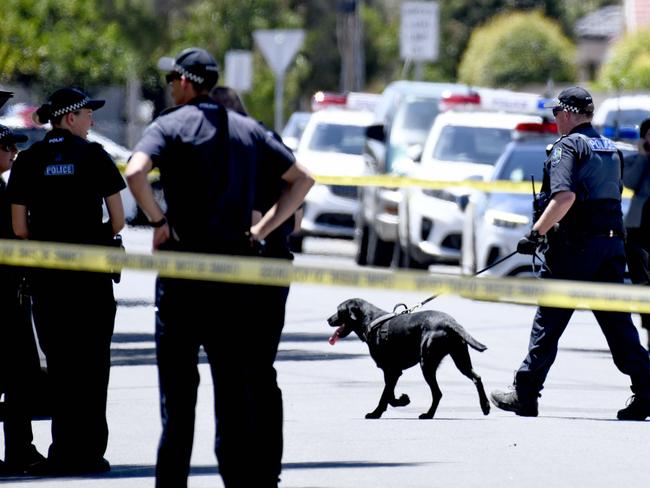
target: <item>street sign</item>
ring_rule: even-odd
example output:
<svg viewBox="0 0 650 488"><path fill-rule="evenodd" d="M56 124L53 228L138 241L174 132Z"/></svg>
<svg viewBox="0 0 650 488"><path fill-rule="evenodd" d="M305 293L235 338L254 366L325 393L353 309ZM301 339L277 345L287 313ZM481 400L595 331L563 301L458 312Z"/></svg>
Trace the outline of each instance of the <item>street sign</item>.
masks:
<svg viewBox="0 0 650 488"><path fill-rule="evenodd" d="M275 118L274 121L274 127L277 132L280 132L283 126L283 99L284 79L285 73L289 65L301 47L305 36L304 31L299 29L292 29L280 30L257 30L252 33L255 41L266 61L276 76L274 103Z"/></svg>
<svg viewBox="0 0 650 488"><path fill-rule="evenodd" d="M242 93L249 92L252 88L253 66L253 59L251 51L237 50L231 50L226 52L225 57L225 84L238 92Z"/></svg>
<svg viewBox="0 0 650 488"><path fill-rule="evenodd" d="M438 2L430 1L403 2L401 9L400 48L400 55L402 59L414 61L434 61L438 59L439 43L439 9Z"/></svg>
<svg viewBox="0 0 650 488"><path fill-rule="evenodd" d="M269 66L277 76L283 75L289 65L301 47L304 39L304 31L299 29L285 30L277 29L279 30L257 30L253 32L253 36L256 43Z"/></svg>

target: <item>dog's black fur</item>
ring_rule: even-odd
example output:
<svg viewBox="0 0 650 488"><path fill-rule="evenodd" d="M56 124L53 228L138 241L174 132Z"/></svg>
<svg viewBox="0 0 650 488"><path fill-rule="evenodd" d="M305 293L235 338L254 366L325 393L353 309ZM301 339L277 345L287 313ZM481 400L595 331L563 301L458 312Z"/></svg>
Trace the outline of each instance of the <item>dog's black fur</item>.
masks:
<svg viewBox="0 0 650 488"><path fill-rule="evenodd" d="M378 405L374 410L365 416L369 419L380 418L389 405L395 407L408 405L411 399L404 393L399 398L395 398L394 390L402 371L420 363L423 375L431 390L432 402L428 411L420 415L419 419L429 419L433 418L442 395L436 379L436 371L443 358L449 353L460 372L474 382L478 392L481 409L486 416L491 408L480 377L473 371L467 345L481 352L488 348L475 339L459 324L450 316L440 311L427 311L397 315L370 329L370 324L376 319L389 313L361 299L350 299L340 304L336 313L328 319L329 326L338 328L333 337L342 338L354 332L368 345L371 356L384 374L385 386Z"/></svg>

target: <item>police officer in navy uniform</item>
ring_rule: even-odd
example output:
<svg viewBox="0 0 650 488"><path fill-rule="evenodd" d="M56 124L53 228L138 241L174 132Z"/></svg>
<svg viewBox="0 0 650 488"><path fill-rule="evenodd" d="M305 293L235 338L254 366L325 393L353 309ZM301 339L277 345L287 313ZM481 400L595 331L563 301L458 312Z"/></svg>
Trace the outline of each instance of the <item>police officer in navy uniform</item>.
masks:
<svg viewBox="0 0 650 488"><path fill-rule="evenodd" d="M547 238L546 265L542 272L543 278L615 283L623 283L626 262L624 246L624 230L621 207L622 177L622 157L613 142L599 135L591 125L594 107L591 95L581 87L571 87L561 92L556 100L551 104L561 137L553 145L544 166L542 193L549 197L548 204L528 235L520 240L517 249L522 254L532 254ZM532 328L528 354L516 374L513 389L509 391L494 391L491 395L493 403L499 408L524 416L537 416L540 392L558 351L558 342L575 310L540 306L537 311ZM650 360L641 343L629 312L592 311L605 336L615 363L619 370L630 377L634 395L627 407L619 411L617 417L621 420L645 420L650 414Z"/></svg>
<svg viewBox="0 0 650 488"><path fill-rule="evenodd" d="M268 363L266 367L270 374L276 374L273 366L285 321L286 305L289 292L289 286L261 286L256 289L257 298L255 310L259 313L259 321L265 325L259 331L266 336L259 342L268 348L262 353ZM263 412L266 417L260 424L267 431L259 437L267 445L263 449L266 454L265 462L274 463L276 471L280 473L283 444L282 428L283 420L283 412L282 395L276 381L267 381L268 387L264 395L266 399L266 407ZM261 167L257 179L254 204L253 223L257 222L275 203L286 186L286 182L277 176L268 172L269 165ZM302 211L298 210L265 238L261 254L265 257L280 259L293 260L293 255L290 250L289 239L296 225L296 215ZM223 106L244 116L248 116L245 106L235 90L225 86L217 86L211 92L211 97ZM280 136L266 127L260 122L261 126L279 143L283 144Z"/></svg>
<svg viewBox="0 0 650 488"><path fill-rule="evenodd" d="M35 474L79 474L104 472L111 468L104 456L108 438L106 406L110 364L110 346L116 310L111 278L108 274L73 271L35 270L30 273L34 320L41 345L46 357L49 376L54 393L52 401L52 441L46 462L31 471ZM93 112L104 105L104 100L92 100L82 91L72 88L63 88L53 93L47 102L36 111L35 116L40 123L51 122L53 127L43 139L19 154L12 171L8 186L12 209L13 229L17 236L32 240L97 245L107 245L124 225L124 213L120 193L125 184L116 166L100 144L88 142L86 138L93 121ZM103 222L103 204L108 210L109 221Z"/></svg>
<svg viewBox="0 0 650 488"><path fill-rule="evenodd" d="M313 179L296 163L291 152L253 120L227 110L210 98L209 93L218 80L218 64L206 50L189 47L174 59L164 58L158 66L168 71L167 78L176 107L165 112L147 128L127 167L127 181L137 201L154 227L153 247L159 249L232 255L253 255L267 236L294 213L313 183ZM277 385L272 362L269 358L273 338L259 314L258 286L163 278L159 277L156 284L156 340L160 390L162 429L156 468L156 487L187 487L193 438L196 400L199 377L197 365L199 348L203 346L209 361L213 382L216 425L215 447L221 476L226 487L277 487L280 467L268 449L267 407L277 400ZM270 178L283 179L287 185L275 205L253 226L252 220L258 176L263 173ZM154 166L158 167L168 209L165 215L154 199L146 175Z"/></svg>
<svg viewBox="0 0 650 488"><path fill-rule="evenodd" d="M31 424L31 413L35 408L36 397L35 392L40 376L40 364L31 322L31 314L29 306L21 297L20 290L23 274L20 268L0 265L0 309L2 316L0 323L0 393L4 393L4 418L3 422L5 445L5 462L0 461L0 475L19 474L44 459L33 444L33 436ZM17 144L27 142L27 136L15 133L8 127L0 125L0 174L9 170L17 153ZM0 239L15 239L11 222L11 207L7 197L5 180L0 177ZM3 102L0 98L0 107Z"/></svg>

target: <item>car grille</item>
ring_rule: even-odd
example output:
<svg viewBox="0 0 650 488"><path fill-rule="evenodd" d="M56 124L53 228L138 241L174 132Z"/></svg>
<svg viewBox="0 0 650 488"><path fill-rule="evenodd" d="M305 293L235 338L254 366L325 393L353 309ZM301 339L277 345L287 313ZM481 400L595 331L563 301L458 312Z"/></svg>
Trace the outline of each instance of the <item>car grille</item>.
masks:
<svg viewBox="0 0 650 488"><path fill-rule="evenodd" d="M358 187L356 186L332 185L330 185L329 188L331 192L335 195L345 198L352 199L357 199L358 195Z"/></svg>
<svg viewBox="0 0 650 488"><path fill-rule="evenodd" d="M354 228L354 220L352 216L348 214L330 213L323 213L318 216L315 223L326 225L349 228Z"/></svg>
<svg viewBox="0 0 650 488"><path fill-rule="evenodd" d="M441 243L442 247L460 250L461 246L462 239L461 234L449 234Z"/></svg>

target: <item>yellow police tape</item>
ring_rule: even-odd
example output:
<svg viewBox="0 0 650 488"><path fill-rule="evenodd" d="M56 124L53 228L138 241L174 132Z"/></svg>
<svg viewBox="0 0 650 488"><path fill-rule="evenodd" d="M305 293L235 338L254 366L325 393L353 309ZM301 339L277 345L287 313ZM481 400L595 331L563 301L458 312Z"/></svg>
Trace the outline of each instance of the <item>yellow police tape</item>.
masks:
<svg viewBox="0 0 650 488"><path fill-rule="evenodd" d="M189 279L270 285L287 285L291 283L416 291L423 293L424 297L433 294L455 294L476 300L529 304L567 308L650 313L650 287L630 285L616 285L566 281L484 277L480 278L434 274L426 272L347 268L343 269L295 264L282 260L159 251L152 254L127 253L112 247L90 246L27 241L0 240L0 264L43 268L113 272L123 268L158 272L160 276Z"/></svg>
<svg viewBox="0 0 650 488"><path fill-rule="evenodd" d="M458 187L487 192L494 192L524 194L532 195L531 182L518 182L507 180L487 181L465 180L458 181L432 180L405 176L391 175L340 176L328 175L313 175L317 183L328 185L349 186L373 186L391 188L417 187L427 189L446 189L454 187ZM159 178L159 172L155 168L149 175L150 181ZM623 189L623 196L629 198L633 197L633 192L627 189ZM125 165L117 164L121 171L125 170ZM538 182L536 189L540 190L541 182Z"/></svg>

